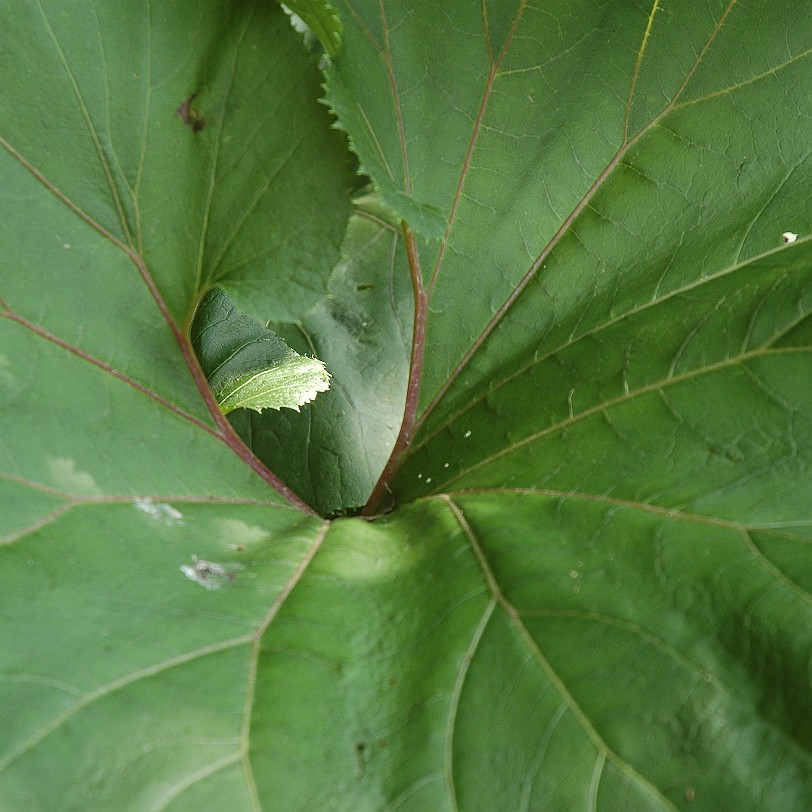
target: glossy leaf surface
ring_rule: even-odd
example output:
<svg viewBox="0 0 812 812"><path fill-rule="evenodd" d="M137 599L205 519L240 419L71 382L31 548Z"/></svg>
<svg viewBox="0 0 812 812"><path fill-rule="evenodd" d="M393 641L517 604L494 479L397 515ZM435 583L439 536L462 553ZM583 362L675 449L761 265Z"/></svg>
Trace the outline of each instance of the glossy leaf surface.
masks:
<svg viewBox="0 0 812 812"><path fill-rule="evenodd" d="M0 275L0 572L0 805L11 809L459 811L528 810L808 810L812 805L812 511L812 215L809 209L812 46L808 4L458 2L342 0L343 45L328 72L328 98L393 218L376 218L368 206L349 221L347 156L318 103L318 74L275 4L131 3L64 13L61 3L8 3L1 8L0 89L0 241L6 254ZM231 415L239 437L219 412L186 336L194 309L214 282L297 350L327 361L333 386L299 414ZM383 515L323 520L282 485L282 480L325 515L359 506L384 466L405 409L413 320L425 319L416 419L395 474L381 485Z"/></svg>

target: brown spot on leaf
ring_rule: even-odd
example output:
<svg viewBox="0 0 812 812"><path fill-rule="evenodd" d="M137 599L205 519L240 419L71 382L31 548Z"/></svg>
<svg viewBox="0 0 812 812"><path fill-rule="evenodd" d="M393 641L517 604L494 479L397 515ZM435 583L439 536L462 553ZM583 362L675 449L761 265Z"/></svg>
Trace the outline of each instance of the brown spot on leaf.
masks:
<svg viewBox="0 0 812 812"><path fill-rule="evenodd" d="M180 118L183 123L191 128L193 132L198 132L205 128L206 123L199 110L192 104L197 95L197 90L181 103L176 111L176 115Z"/></svg>
<svg viewBox="0 0 812 812"><path fill-rule="evenodd" d="M360 779L364 777L366 768L365 758L366 742L359 742L355 744L355 749L357 765L356 777Z"/></svg>

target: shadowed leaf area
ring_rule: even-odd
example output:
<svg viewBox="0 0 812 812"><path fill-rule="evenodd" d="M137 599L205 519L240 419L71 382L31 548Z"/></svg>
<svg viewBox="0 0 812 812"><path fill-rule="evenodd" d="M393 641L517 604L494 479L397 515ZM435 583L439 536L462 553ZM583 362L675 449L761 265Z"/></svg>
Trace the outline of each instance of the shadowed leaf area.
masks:
<svg viewBox="0 0 812 812"><path fill-rule="evenodd" d="M812 279L811 153L812 13L807 2L579 2L350 0L289 4L326 50L314 55L282 6L267 0L92 4L0 1L0 732L0 810L463 812L668 810L804 812L812 806ZM221 412L225 388L270 360L245 357L259 347L327 365L330 389L295 409Z"/></svg>

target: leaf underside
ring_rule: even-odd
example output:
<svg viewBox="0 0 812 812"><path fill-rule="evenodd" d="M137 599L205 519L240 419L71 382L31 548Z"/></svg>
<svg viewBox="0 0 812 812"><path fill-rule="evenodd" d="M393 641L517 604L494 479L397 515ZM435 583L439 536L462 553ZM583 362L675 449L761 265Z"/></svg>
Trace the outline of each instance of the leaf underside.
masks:
<svg viewBox="0 0 812 812"><path fill-rule="evenodd" d="M0 378L0 808L46 810L543 810L806 810L812 807L812 373L811 127L812 21L805 2L578 3L341 1L341 47L327 67L326 105L318 101L322 76L277 4L262 1L87 4L0 2ZM332 388L297 412L237 412L224 419L191 347L193 310L212 286L303 354L326 360ZM405 409L413 319L425 318L418 409L406 451L385 487L387 515L326 521L297 501L284 482L324 516L363 505L383 469ZM329 105L391 218L362 203L351 218L349 158Z"/></svg>

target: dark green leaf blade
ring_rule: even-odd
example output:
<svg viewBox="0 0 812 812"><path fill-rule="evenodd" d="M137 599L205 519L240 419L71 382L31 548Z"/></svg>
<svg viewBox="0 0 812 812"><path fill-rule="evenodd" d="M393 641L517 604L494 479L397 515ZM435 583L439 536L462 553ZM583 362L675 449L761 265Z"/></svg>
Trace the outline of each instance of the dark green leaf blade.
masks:
<svg viewBox="0 0 812 812"><path fill-rule="evenodd" d="M329 72L328 98L365 166L390 203L419 233L423 220L398 204L400 194L442 210L445 229L441 243L422 245L419 258L430 299L427 339L434 349L426 357L421 383L421 407L444 416L454 405L438 402L458 377L460 393L473 384L486 387L504 364L504 353L474 353L493 331L503 332L501 311L526 292L529 299L521 333L501 338L509 352L520 352L541 334L589 327L600 310L619 313L626 286L638 278L637 302L778 246L782 231L809 233L807 140L810 113L801 103L809 84L809 36L796 22L808 13L804 2L785 3L777 14L765 8L754 12L724 0L663 11L662 5L576 3L566 14L524 3L458 4L451 24L438 24L432 5L349 0L344 14L345 45ZM752 56L743 57L741 43L746 40Z"/></svg>
<svg viewBox="0 0 812 812"><path fill-rule="evenodd" d="M807 138L810 41L801 2L768 9L739 3L631 4L369 3L346 0L345 124L390 201L428 234L440 223L448 239L418 247L431 299L421 434L394 488L401 503L385 518L324 522L284 503L211 408L181 328L205 287L226 272L225 285L256 317L288 319L325 343L346 341L347 369L364 357L358 331L331 324L363 313L364 260L335 274L335 300L320 301L343 227L340 215L310 231L332 160L320 116L289 127L301 61L279 13L257 18L258 4L132 3L65 10L59 3L5 4L2 19L0 130L3 141L0 235L12 259L0 268L0 507L0 567L9 588L0 590L0 807L50 810L403 810L595 809L805 812L812 806L810 708L812 392ZM349 370L347 393L374 405L400 390L379 366L404 359L405 339L388 348L377 335L375 371ZM335 485L327 442L301 477L329 499L345 500L365 475ZM400 240L382 225L392 259L387 271L404 268ZM398 295L382 321L396 320L406 300ZM346 441L372 450L360 428ZM801 236L781 249L786 230Z"/></svg>
<svg viewBox="0 0 812 812"><path fill-rule="evenodd" d="M535 487L606 494L733 520L746 515L751 522L801 521L807 514L811 483L805 462L812 454L812 392L809 387L810 344L800 336L790 343L789 336L812 312L812 242L804 241L729 268L650 302L541 354L533 347L504 367L504 378L468 401L428 442L417 444L397 483L408 493L487 487Z"/></svg>
<svg viewBox="0 0 812 812"><path fill-rule="evenodd" d="M402 419L411 343L412 294L406 260L399 232L373 214L363 213L352 218L343 250L344 258L334 270L328 289L330 298L305 314L299 326L272 325L300 353L314 354L325 361L331 373L331 388L298 414L287 412L257 414L245 411L231 415L230 420L257 455L324 516L364 505L391 451ZM302 448L307 462L288 453L290 448Z"/></svg>
<svg viewBox="0 0 812 812"><path fill-rule="evenodd" d="M186 790L203 782L206 796L213 803L227 786L236 790L230 810L251 809L252 786L242 763L248 746L243 709L262 631L323 539L325 527L320 521L269 505L174 499L171 504L145 501L77 504L62 516L1 549L4 577L19 587L2 593L3 701L0 705L4 733L0 755L0 797L7 809L133 810L168 806L174 799L186 809ZM226 565L234 577L211 590L185 576L181 568L194 563ZM236 766L238 781L228 774Z"/></svg>

